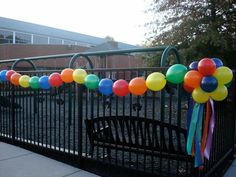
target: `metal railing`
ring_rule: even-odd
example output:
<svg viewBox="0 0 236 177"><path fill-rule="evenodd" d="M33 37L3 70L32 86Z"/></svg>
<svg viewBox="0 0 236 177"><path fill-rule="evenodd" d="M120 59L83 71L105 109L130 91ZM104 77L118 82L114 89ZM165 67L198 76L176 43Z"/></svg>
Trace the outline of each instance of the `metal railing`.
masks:
<svg viewBox="0 0 236 177"><path fill-rule="evenodd" d="M221 176L234 154L235 124L235 80L229 89L229 97L224 101L215 104L216 120L211 157L209 161L205 160L203 170L194 169L194 159L185 153L187 113L189 95L184 92L181 85L176 86L169 84L160 92L147 91L144 95L140 96L129 95L125 97L118 97L114 95L106 96L100 94L95 90L88 90L85 86L74 83L64 84L60 87L47 90L16 87L7 82L1 83L0 88L0 140L18 145L79 167L104 176L202 176ZM114 80L119 79L129 80L137 76L147 77L153 71L165 72L167 68L161 67L149 68L105 69L87 69L88 73L92 72L101 78L115 76ZM170 50L163 47L147 49L71 54L71 63L77 56L112 55L132 52L146 52L165 51L162 55L162 65L164 66ZM40 76L49 74L53 71L22 71L21 73ZM43 59L52 59L52 56L24 58L28 61ZM179 61L178 51L174 49L175 57ZM12 63L20 60L11 60Z"/></svg>

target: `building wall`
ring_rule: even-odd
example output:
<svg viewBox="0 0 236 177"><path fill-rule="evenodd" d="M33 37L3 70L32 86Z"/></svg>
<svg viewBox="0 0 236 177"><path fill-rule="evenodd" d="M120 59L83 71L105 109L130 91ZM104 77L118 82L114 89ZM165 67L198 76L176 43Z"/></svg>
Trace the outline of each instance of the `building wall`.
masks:
<svg viewBox="0 0 236 177"><path fill-rule="evenodd" d="M86 47L71 45L44 45L10 44L2 44L0 47L0 60L7 59L20 58L50 55L85 52L89 49ZM95 68L135 68L144 66L144 62L138 57L131 55L115 55L117 56L98 57L91 57L92 62ZM70 58L65 58L61 59L57 58L50 60L45 60L33 61L36 66L40 69L62 69L68 67L69 65ZM74 65L74 68L81 67L86 67L87 61L83 58L79 58L81 59L77 59ZM16 70L24 70L31 65L27 63L23 62L17 65L18 69ZM10 68L12 64L1 64L0 69L6 68Z"/></svg>
<svg viewBox="0 0 236 177"><path fill-rule="evenodd" d="M16 44L3 44L1 45L0 46L0 60L7 59L21 58L38 56L49 55L61 54L72 53L77 53L85 51L89 48L85 47L84 47L72 45L36 45ZM64 68L68 66L69 64L69 59L64 59L46 60L34 61L35 65L41 67L46 68L44 67L53 68L59 68L63 67ZM19 66L23 67L28 65L29 64L21 63L23 64L19 64ZM10 63L6 65L5 64L4 67L8 67L8 69L11 65ZM3 66L3 65L0 66L3 67Z"/></svg>

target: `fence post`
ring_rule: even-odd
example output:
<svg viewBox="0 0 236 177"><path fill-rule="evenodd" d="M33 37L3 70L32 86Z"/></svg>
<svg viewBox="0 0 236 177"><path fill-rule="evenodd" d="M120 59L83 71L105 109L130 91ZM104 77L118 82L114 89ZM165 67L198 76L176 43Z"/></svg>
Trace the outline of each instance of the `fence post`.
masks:
<svg viewBox="0 0 236 177"><path fill-rule="evenodd" d="M81 167L82 151L82 144L83 140L82 138L83 136L82 137L83 130L82 132L83 125L82 127L83 121L83 86L84 85L80 84L78 86L78 166Z"/></svg>
<svg viewBox="0 0 236 177"><path fill-rule="evenodd" d="M236 104L236 70L233 70L233 78L232 85L233 83L232 88L233 86L232 91L233 92L232 95L233 102L232 107L235 108ZM233 129L234 127L233 132L233 148L232 146L233 150L233 157L236 153L236 148L235 150L236 140L236 119L235 121L236 117L236 111L234 108L233 111L234 109L232 119L233 117L234 121Z"/></svg>
<svg viewBox="0 0 236 177"><path fill-rule="evenodd" d="M16 142L15 141L15 109L14 105L15 101L15 88L12 84L11 87L11 116L12 122L11 120L12 132L12 143Z"/></svg>

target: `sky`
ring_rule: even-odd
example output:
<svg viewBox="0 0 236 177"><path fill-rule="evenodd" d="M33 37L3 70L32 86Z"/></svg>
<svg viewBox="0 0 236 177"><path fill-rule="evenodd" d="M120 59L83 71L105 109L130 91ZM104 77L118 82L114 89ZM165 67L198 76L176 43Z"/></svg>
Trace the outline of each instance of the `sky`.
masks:
<svg viewBox="0 0 236 177"><path fill-rule="evenodd" d="M103 38L107 36L113 37L116 41L123 42L135 45L141 45L145 40L145 30L144 24L151 18L143 11L147 10L150 0L3 0L0 4L1 9L0 12L0 16L13 19L34 23L57 28L63 29L80 33Z"/></svg>

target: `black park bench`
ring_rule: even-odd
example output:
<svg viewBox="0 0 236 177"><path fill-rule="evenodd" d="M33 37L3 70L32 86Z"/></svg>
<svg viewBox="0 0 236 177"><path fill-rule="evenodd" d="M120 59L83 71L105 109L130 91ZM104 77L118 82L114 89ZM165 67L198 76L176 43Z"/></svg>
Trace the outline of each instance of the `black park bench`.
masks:
<svg viewBox="0 0 236 177"><path fill-rule="evenodd" d="M108 157L112 149L138 153L142 153L174 159L179 159L185 160L190 158L186 154L185 148L186 140L186 130L177 126L166 123L156 120L146 118L130 116L106 116L104 117L99 117L91 119L86 119L85 122L90 143L90 154L92 154L95 146L106 148Z"/></svg>

